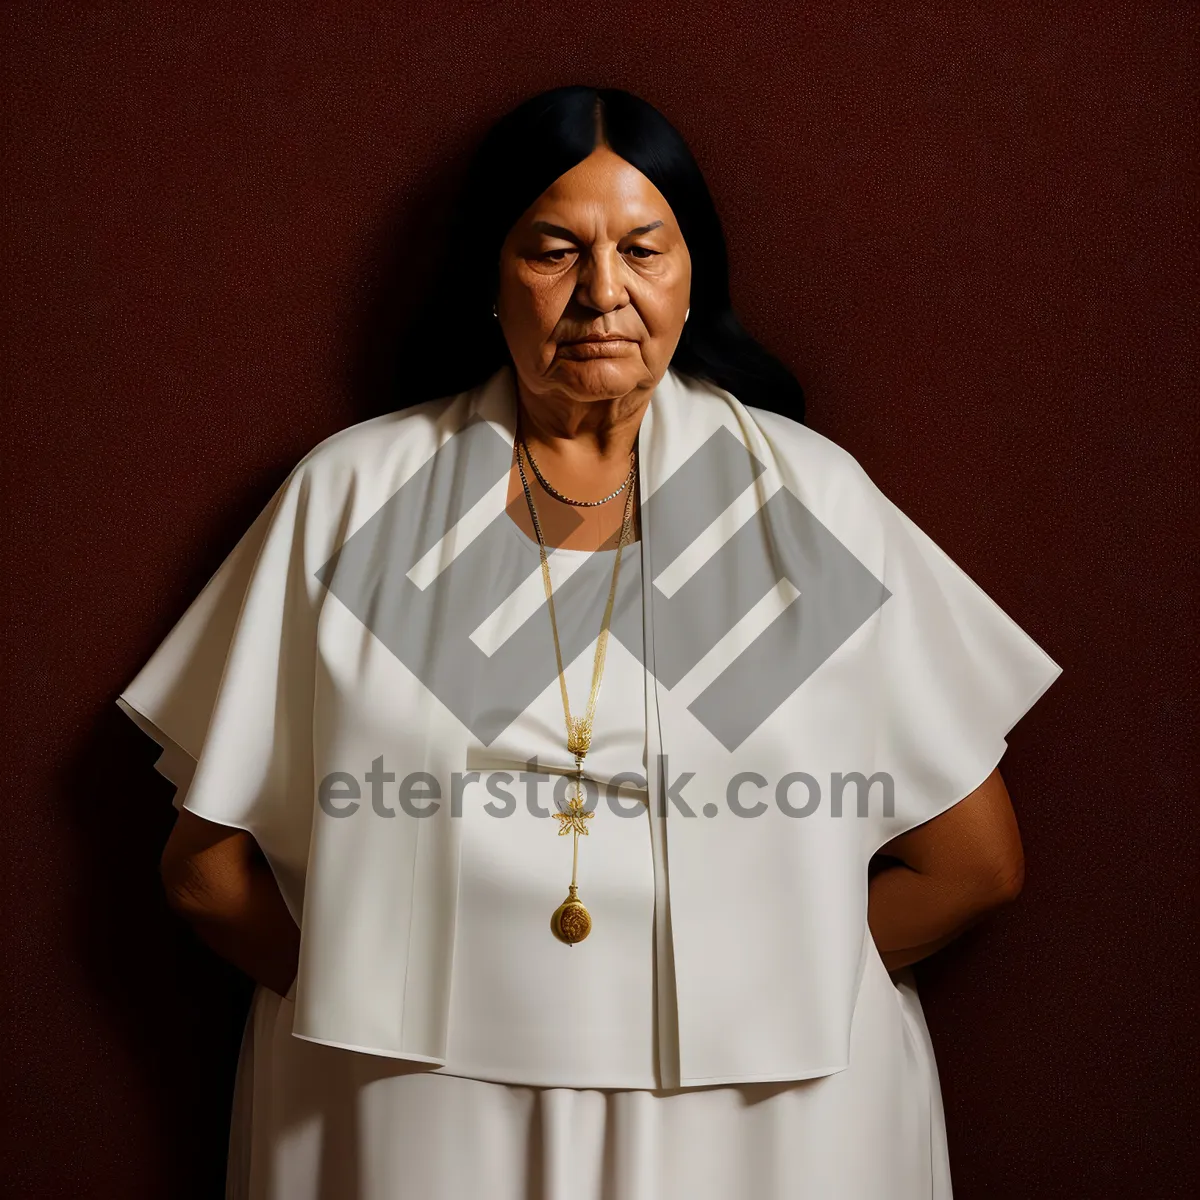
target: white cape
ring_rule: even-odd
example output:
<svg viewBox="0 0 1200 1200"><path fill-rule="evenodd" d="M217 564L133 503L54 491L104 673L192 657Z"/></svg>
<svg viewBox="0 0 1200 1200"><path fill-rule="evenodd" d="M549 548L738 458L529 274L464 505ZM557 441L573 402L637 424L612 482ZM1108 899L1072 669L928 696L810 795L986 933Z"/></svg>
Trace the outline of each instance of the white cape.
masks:
<svg viewBox="0 0 1200 1200"><path fill-rule="evenodd" d="M1002 758L1006 736L1062 669L873 484L853 457L823 436L783 417L746 407L727 392L670 370L654 393L639 434L647 720L652 835L665 850L669 904L656 914L658 990L663 1032L659 1057L663 1087L803 1079L847 1068L851 1022L867 949L867 861L883 843L942 812L977 788ZM458 886L459 821L451 813L452 774L465 771L469 746L498 733L505 687L556 686L551 655L488 627L490 565L509 543L493 534L505 514L516 414L513 374L508 366L471 391L355 425L323 442L300 463L117 703L164 748L157 768L177 785L176 805L254 834L302 931L293 1034L368 1053L444 1065ZM403 799L392 781L376 795L363 780L377 759L400 780L423 772ZM523 634L549 647L545 610L534 607Z"/></svg>

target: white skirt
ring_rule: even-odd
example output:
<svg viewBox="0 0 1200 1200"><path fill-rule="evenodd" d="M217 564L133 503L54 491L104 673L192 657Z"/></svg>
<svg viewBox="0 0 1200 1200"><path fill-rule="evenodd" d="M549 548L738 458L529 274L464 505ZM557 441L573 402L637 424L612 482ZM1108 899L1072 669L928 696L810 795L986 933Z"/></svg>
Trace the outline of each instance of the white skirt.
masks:
<svg viewBox="0 0 1200 1200"><path fill-rule="evenodd" d="M256 989L239 1060L230 1143L227 1200L457 1200L474 1195L495 1200L914 1200L950 1200L951 1190L943 1111L933 1049L910 971L889 976L872 945L855 1011L849 1067L841 1073L811 1080L664 1091L543 1088L482 1081L432 1072L427 1066L319 1045L291 1035L292 1003L266 988Z"/></svg>

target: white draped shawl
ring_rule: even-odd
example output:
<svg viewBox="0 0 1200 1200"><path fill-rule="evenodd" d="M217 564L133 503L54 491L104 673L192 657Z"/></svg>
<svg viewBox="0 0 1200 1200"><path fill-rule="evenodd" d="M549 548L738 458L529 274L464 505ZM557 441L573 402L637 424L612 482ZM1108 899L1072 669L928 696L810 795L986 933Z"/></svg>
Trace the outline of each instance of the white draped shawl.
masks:
<svg viewBox="0 0 1200 1200"><path fill-rule="evenodd" d="M663 1087L799 1079L843 1071L867 944L867 862L880 845L951 807L986 779L1005 751L1007 733L1060 674L1060 667L872 483L852 455L804 425L743 405L729 393L670 370L654 393L640 430L643 614L651 831L666 859L668 903L655 917ZM304 458L117 702L164 748L157 767L178 786L175 804L254 835L302 932L293 1034L365 1053L444 1064L453 958L461 823L453 815L451 774L465 770L468 743L496 735L498 679L556 687L545 608L532 612L525 639L499 643L488 627L490 564L512 543L492 534L504 513L516 415L513 373L507 366L474 390L358 424L329 438ZM400 805L398 781L379 786L378 806L364 776L376 760L399 780L421 773Z"/></svg>

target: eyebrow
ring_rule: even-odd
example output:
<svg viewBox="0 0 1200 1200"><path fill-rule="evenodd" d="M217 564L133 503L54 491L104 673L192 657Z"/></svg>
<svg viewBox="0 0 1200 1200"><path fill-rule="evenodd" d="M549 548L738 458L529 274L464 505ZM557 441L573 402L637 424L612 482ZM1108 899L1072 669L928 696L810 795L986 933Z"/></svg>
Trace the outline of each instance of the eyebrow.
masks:
<svg viewBox="0 0 1200 1200"><path fill-rule="evenodd" d="M580 240L578 236L564 227L540 220L532 223L533 230L578 243ZM656 220L645 225L629 230L624 236L637 236L653 230L665 224L662 220Z"/></svg>

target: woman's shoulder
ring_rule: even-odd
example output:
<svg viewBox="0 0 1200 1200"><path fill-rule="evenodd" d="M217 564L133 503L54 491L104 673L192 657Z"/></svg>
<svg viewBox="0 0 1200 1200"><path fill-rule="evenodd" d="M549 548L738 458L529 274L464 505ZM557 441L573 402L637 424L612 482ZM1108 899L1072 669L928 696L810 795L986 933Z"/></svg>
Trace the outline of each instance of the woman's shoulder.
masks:
<svg viewBox="0 0 1200 1200"><path fill-rule="evenodd" d="M782 486L794 502L782 508L806 528L813 518L870 569L882 568L889 547L893 547L900 528L895 505L852 451L832 438L786 416L771 411L747 408L759 432L759 447L772 465Z"/></svg>
<svg viewBox="0 0 1200 1200"><path fill-rule="evenodd" d="M747 407L775 461L782 471L792 490L814 499L821 496L827 504L837 499L875 502L880 494L879 489L858 458L842 444L802 423L773 411Z"/></svg>
<svg viewBox="0 0 1200 1200"><path fill-rule="evenodd" d="M866 480L866 472L851 452L831 438L794 419L779 412L746 404L732 392L710 381L683 372L673 371L673 375L689 411L698 413L700 426L730 425L730 408L734 410L733 420L741 426L741 436L752 449L773 458L786 477L802 472L808 484L842 481L850 485ZM746 416L754 427L753 431L746 429Z"/></svg>
<svg viewBox="0 0 1200 1200"><path fill-rule="evenodd" d="M435 399L373 417L342 428L313 446L293 467L277 491L270 506L283 520L302 522L320 544L330 543L368 518L433 455L448 423L461 423L470 407L470 392Z"/></svg>
<svg viewBox="0 0 1200 1200"><path fill-rule="evenodd" d="M329 476L341 476L347 471L356 472L407 454L421 455L430 451L436 443L438 429L454 409L462 405L466 393L443 397L386 413L342 428L312 447L296 465L294 472L314 480Z"/></svg>

